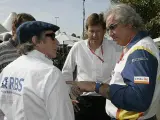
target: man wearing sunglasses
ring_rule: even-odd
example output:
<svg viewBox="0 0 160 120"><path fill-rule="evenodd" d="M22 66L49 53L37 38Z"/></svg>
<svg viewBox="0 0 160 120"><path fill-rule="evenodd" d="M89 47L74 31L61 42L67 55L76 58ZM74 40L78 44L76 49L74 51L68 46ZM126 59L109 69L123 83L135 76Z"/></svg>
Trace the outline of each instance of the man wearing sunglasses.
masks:
<svg viewBox="0 0 160 120"><path fill-rule="evenodd" d="M57 46L58 42L55 38L55 32L60 28L57 26L49 23L38 21L29 21L31 22L26 22L21 25L17 29L18 51L21 55L21 56L4 68L1 74L0 79L0 107L3 112L8 120L20 120L24 119L29 120L74 120L74 113L72 104L69 95L66 84L62 77L62 74L59 69L53 66L52 58L56 57Z"/></svg>
<svg viewBox="0 0 160 120"><path fill-rule="evenodd" d="M116 43L124 47L122 55L119 61L116 65L110 82L109 84L104 84L93 82L86 81L78 82L69 81L66 83L78 86L81 91L86 92L91 92L95 91L110 100L106 102L106 111L113 119L124 120L157 120L156 116L157 108L159 107L160 83L160 64L159 51L152 39L148 34L143 28L143 24L142 19L136 12L133 8L128 5L123 4L119 4L113 6L106 14L106 26L109 34L113 39Z"/></svg>
<svg viewBox="0 0 160 120"><path fill-rule="evenodd" d="M68 55L63 68L62 72L66 81L69 80L73 80L73 72L77 65L77 72L76 81L85 81L87 80L97 82L105 83L109 83L111 74L111 72L114 68L115 65L118 60L120 53L123 50L111 40L104 39L104 36L106 32L106 25L102 12L101 14L93 13L87 19L86 23L86 27L88 38L87 40L84 40L77 43L72 47ZM78 120L110 120L110 117L106 114L105 109L105 107L106 99L103 97L94 92L89 92L91 93L83 93L79 98L78 96L77 100L78 101L74 101L75 109L77 106L79 107L78 112L75 112L75 119ZM77 89L72 87L73 91ZM79 103L75 105L75 102Z"/></svg>

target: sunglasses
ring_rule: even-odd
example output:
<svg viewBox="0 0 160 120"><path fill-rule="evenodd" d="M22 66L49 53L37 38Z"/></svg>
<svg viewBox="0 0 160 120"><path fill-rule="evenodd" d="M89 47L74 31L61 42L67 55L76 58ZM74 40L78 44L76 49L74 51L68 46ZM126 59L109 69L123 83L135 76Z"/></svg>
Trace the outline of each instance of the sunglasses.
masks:
<svg viewBox="0 0 160 120"><path fill-rule="evenodd" d="M53 40L55 40L55 33L48 33L50 34L45 34L46 37L49 37Z"/></svg>
<svg viewBox="0 0 160 120"><path fill-rule="evenodd" d="M119 23L114 23L116 24L110 24L112 25L108 26L106 30L107 30L108 33L111 29L112 30L116 29L116 27L117 27Z"/></svg>

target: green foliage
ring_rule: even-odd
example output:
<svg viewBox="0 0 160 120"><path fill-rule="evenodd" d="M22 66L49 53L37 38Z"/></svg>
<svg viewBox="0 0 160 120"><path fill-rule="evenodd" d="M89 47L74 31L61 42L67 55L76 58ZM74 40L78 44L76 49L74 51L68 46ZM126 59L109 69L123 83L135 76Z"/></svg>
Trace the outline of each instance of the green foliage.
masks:
<svg viewBox="0 0 160 120"><path fill-rule="evenodd" d="M156 38L160 36L160 0L110 0L113 2L119 2L128 4L132 6L140 15L143 19L145 26L146 30L148 30L151 35L152 38Z"/></svg>

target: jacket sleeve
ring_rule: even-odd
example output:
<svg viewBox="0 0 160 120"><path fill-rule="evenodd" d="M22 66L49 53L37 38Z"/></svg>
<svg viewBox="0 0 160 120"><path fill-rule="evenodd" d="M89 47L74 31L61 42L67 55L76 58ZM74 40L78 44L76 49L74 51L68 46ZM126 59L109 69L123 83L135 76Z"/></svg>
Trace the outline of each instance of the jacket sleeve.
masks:
<svg viewBox="0 0 160 120"><path fill-rule="evenodd" d="M121 75L126 85L122 85L112 84L110 87L110 95L112 103L117 107L123 109L130 111L142 112L146 111L149 107L151 103L153 96L155 88L157 73L158 65L158 61L156 57L150 52L142 49L138 50L136 50L128 56L128 58L125 66L122 72L121 71Z"/></svg>
<svg viewBox="0 0 160 120"><path fill-rule="evenodd" d="M73 46L70 51L67 57L63 67L62 72L64 79L64 80L68 81L66 80L73 80L73 73L76 67L76 58L75 60L76 56L76 46Z"/></svg>

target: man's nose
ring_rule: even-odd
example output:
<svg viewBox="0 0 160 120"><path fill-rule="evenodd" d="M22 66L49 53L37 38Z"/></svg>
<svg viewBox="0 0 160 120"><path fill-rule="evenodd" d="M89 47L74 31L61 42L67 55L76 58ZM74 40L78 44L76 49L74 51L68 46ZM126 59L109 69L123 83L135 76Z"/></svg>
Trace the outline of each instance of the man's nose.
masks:
<svg viewBox="0 0 160 120"><path fill-rule="evenodd" d="M95 37L96 35L95 31L92 36Z"/></svg>

